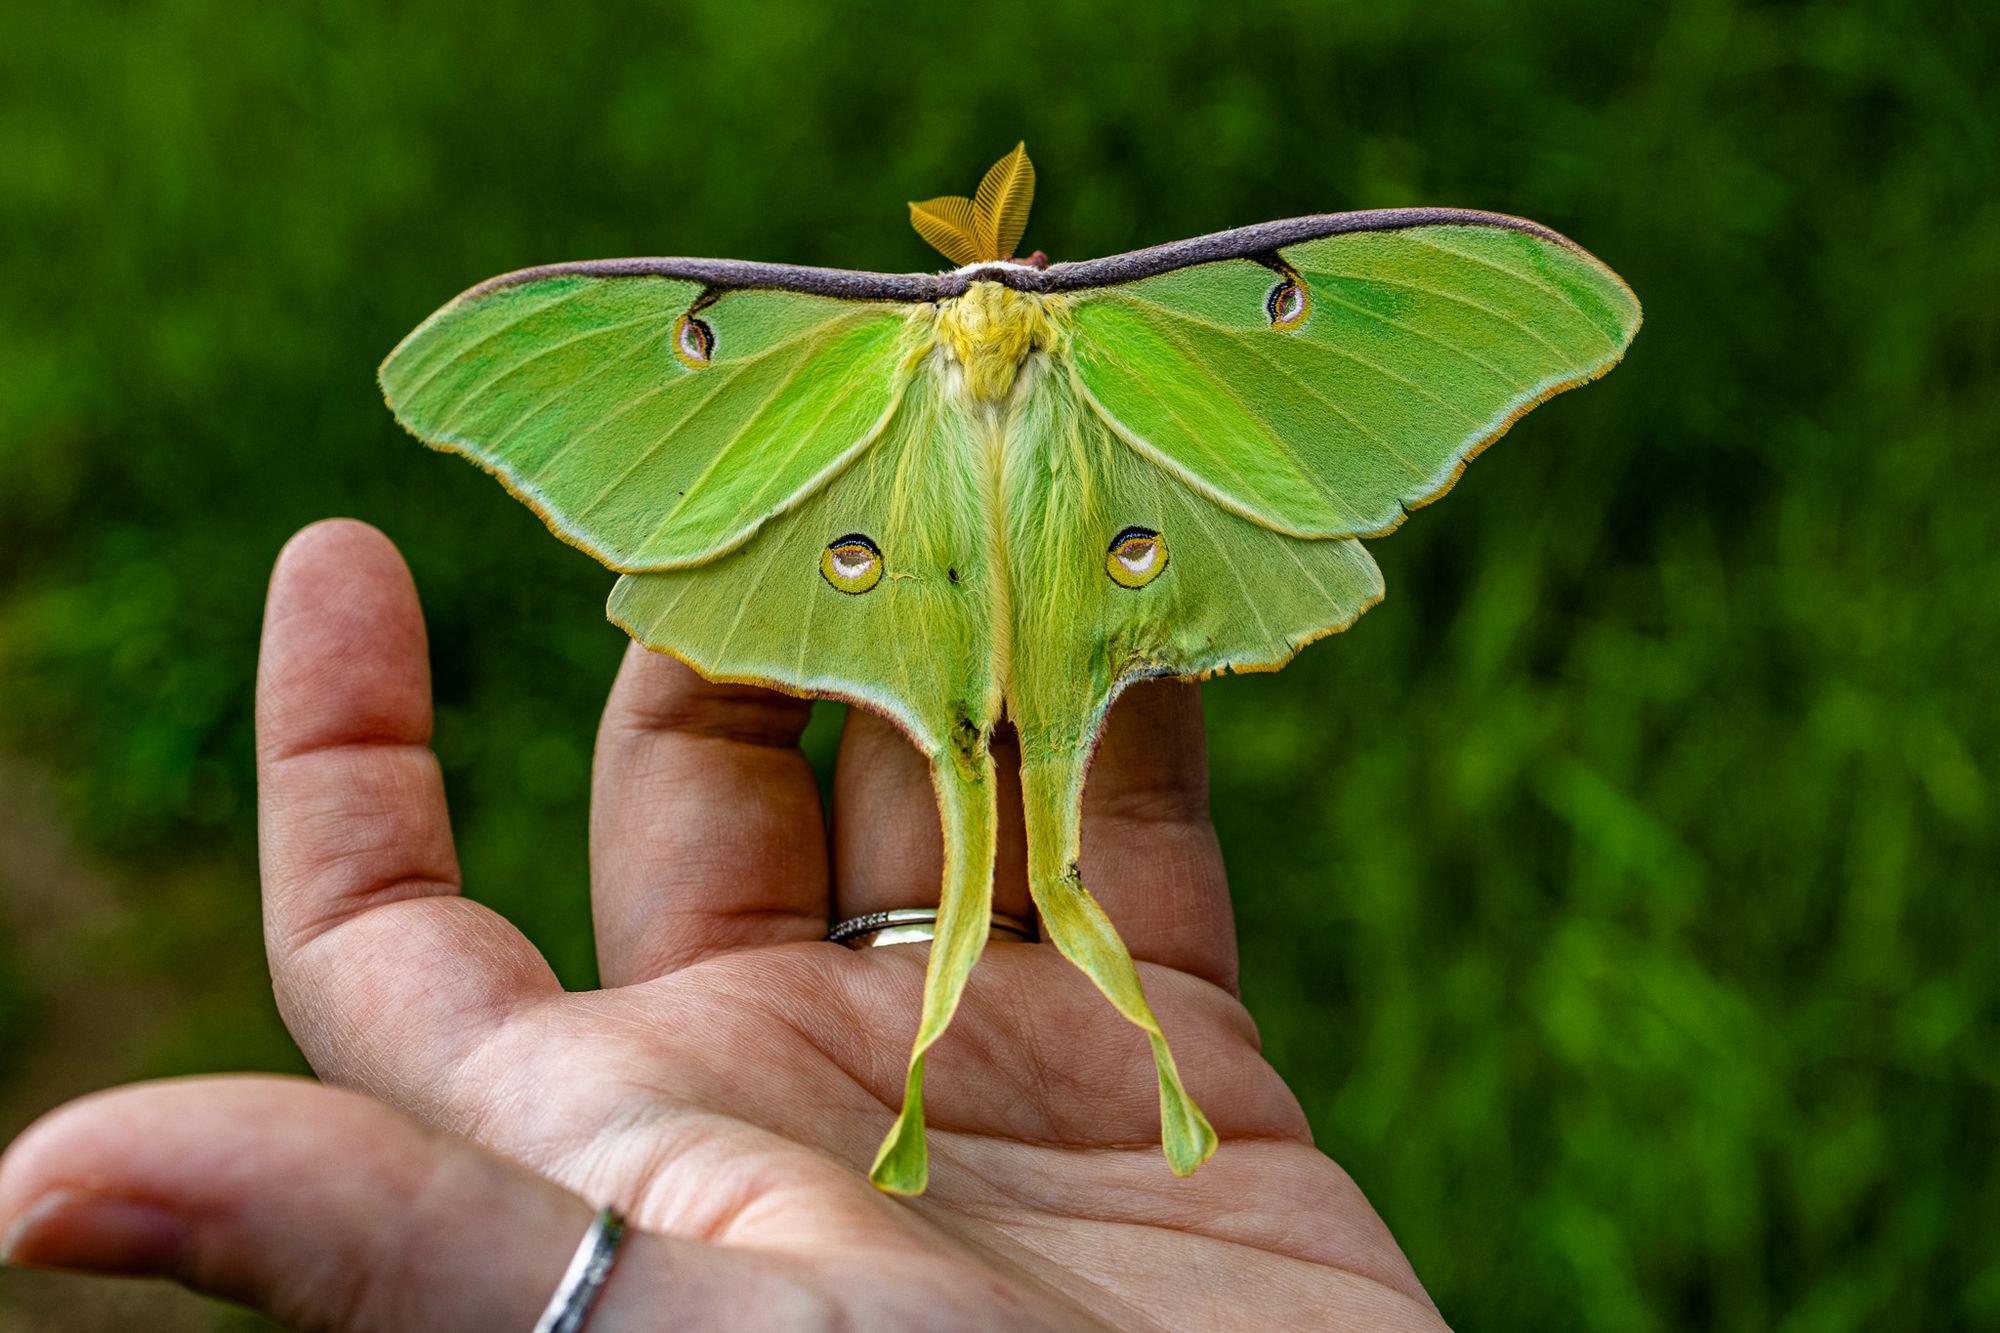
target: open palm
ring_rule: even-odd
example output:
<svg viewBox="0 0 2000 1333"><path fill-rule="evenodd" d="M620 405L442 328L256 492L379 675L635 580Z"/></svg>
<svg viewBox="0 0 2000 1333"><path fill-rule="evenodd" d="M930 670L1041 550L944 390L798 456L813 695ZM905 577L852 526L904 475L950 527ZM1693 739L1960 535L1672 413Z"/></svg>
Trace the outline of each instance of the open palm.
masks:
<svg viewBox="0 0 2000 1333"><path fill-rule="evenodd" d="M407 573L387 540L357 523L308 528L280 558L267 615L258 712L268 947L281 1009L316 1070L349 1093L282 1079L215 1079L120 1090L57 1112L13 1146L0 1170L0 1213L14 1262L164 1274L317 1329L527 1329L599 1203L617 1205L637 1227L590 1328L1441 1328L1393 1240L1351 1181L1319 1151L1237 999L1228 891L1205 807L1205 767L1195 686L1136 687L1116 710L1088 790L1082 873L1128 942L1192 1091L1223 1139L1218 1155L1190 1179L1173 1178L1159 1152L1156 1088L1145 1042L1050 945L992 943L927 1071L932 1187L917 1200L879 1194L864 1172L899 1103L926 947L852 950L823 941L830 919L936 902L942 851L927 769L887 722L850 712L829 820L797 741L808 705L765 690L709 684L670 659L633 650L613 691L598 744L591 882L603 991L567 994L525 937L462 895L435 758L422 621ZM1029 919L1017 802L1001 840L995 909Z"/></svg>

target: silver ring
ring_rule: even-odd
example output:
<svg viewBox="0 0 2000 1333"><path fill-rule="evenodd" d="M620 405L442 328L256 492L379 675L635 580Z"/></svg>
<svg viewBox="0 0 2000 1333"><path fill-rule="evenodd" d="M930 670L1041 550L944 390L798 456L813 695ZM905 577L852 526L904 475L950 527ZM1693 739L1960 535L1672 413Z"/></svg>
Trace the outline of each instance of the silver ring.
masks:
<svg viewBox="0 0 2000 1333"><path fill-rule="evenodd" d="M857 949L935 940L938 908L913 908L878 911L839 921L828 931L827 940ZM990 914L989 937L1031 943L1035 937L1030 924L1017 918L996 912Z"/></svg>
<svg viewBox="0 0 2000 1333"><path fill-rule="evenodd" d="M533 1333L580 1333L610 1275L626 1232L625 1218L607 1206L597 1214L548 1305L533 1329Z"/></svg>

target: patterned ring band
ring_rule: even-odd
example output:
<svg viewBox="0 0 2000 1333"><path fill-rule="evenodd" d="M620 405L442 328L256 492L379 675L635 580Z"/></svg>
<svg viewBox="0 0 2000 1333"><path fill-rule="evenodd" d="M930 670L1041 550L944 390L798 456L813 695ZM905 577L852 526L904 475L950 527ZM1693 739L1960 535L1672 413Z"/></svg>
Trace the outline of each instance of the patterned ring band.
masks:
<svg viewBox="0 0 2000 1333"><path fill-rule="evenodd" d="M940 910L934 907L878 911L846 919L835 924L825 938L858 949L894 944L929 941L935 939ZM1031 923L996 912L990 914L989 938L1031 943L1035 937Z"/></svg>

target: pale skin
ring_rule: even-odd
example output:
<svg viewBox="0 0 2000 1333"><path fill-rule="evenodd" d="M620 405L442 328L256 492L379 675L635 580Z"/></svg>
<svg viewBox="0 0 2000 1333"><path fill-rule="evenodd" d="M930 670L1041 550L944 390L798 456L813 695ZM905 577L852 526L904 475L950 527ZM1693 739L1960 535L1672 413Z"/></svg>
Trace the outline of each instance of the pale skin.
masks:
<svg viewBox="0 0 2000 1333"><path fill-rule="evenodd" d="M270 1078L224 1077L118 1089L59 1109L21 1136L0 1161L0 1232L13 1264L159 1275L248 1303L300 1329L526 1331L551 1293L598 1203L618 1205L636 1226L590 1328L596 1333L646 1329L1444 1328L1389 1232L1349 1177L1319 1149L1236 995L1237 964L1223 861L1207 815L1204 740L1195 685L1136 686L1116 706L1087 791L1082 874L1128 942L1190 1087L1223 1139L1216 1158L1184 1180L1164 1163L1146 1041L1050 945L992 945L929 1066L930 1190L914 1200L880 1194L864 1176L901 1093L926 947L851 950L822 941L830 919L937 901L942 844L925 765L893 726L853 709L841 747L830 821L798 743L809 705L763 689L709 684L673 660L632 648L613 687L598 740L590 886L604 990L569 994L510 923L462 895L431 727L426 641L414 587L392 545L365 525L335 521L308 528L281 554L269 593L257 701L266 940L280 1010L325 1085ZM995 908L1030 919L1018 810L1002 834Z"/></svg>

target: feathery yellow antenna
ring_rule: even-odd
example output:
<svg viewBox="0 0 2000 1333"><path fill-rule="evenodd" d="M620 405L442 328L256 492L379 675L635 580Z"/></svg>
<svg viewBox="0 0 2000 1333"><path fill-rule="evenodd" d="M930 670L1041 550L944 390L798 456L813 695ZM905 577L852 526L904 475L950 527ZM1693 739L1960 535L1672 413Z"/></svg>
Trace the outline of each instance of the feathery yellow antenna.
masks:
<svg viewBox="0 0 2000 1333"><path fill-rule="evenodd" d="M977 189L974 199L974 210L985 227L983 237L995 259L1010 259L1024 232L1034 193L1035 173L1022 141L1013 151L990 168Z"/></svg>
<svg viewBox="0 0 2000 1333"><path fill-rule="evenodd" d="M924 240L942 253L955 265L964 266L984 258L973 202L961 196L947 196L920 203L912 201L909 205L912 226Z"/></svg>
<svg viewBox="0 0 2000 1333"><path fill-rule="evenodd" d="M958 266L1010 259L1023 236L1034 193L1035 173L1023 142L989 169L971 200L961 196L947 196L909 204L912 224L921 237Z"/></svg>

